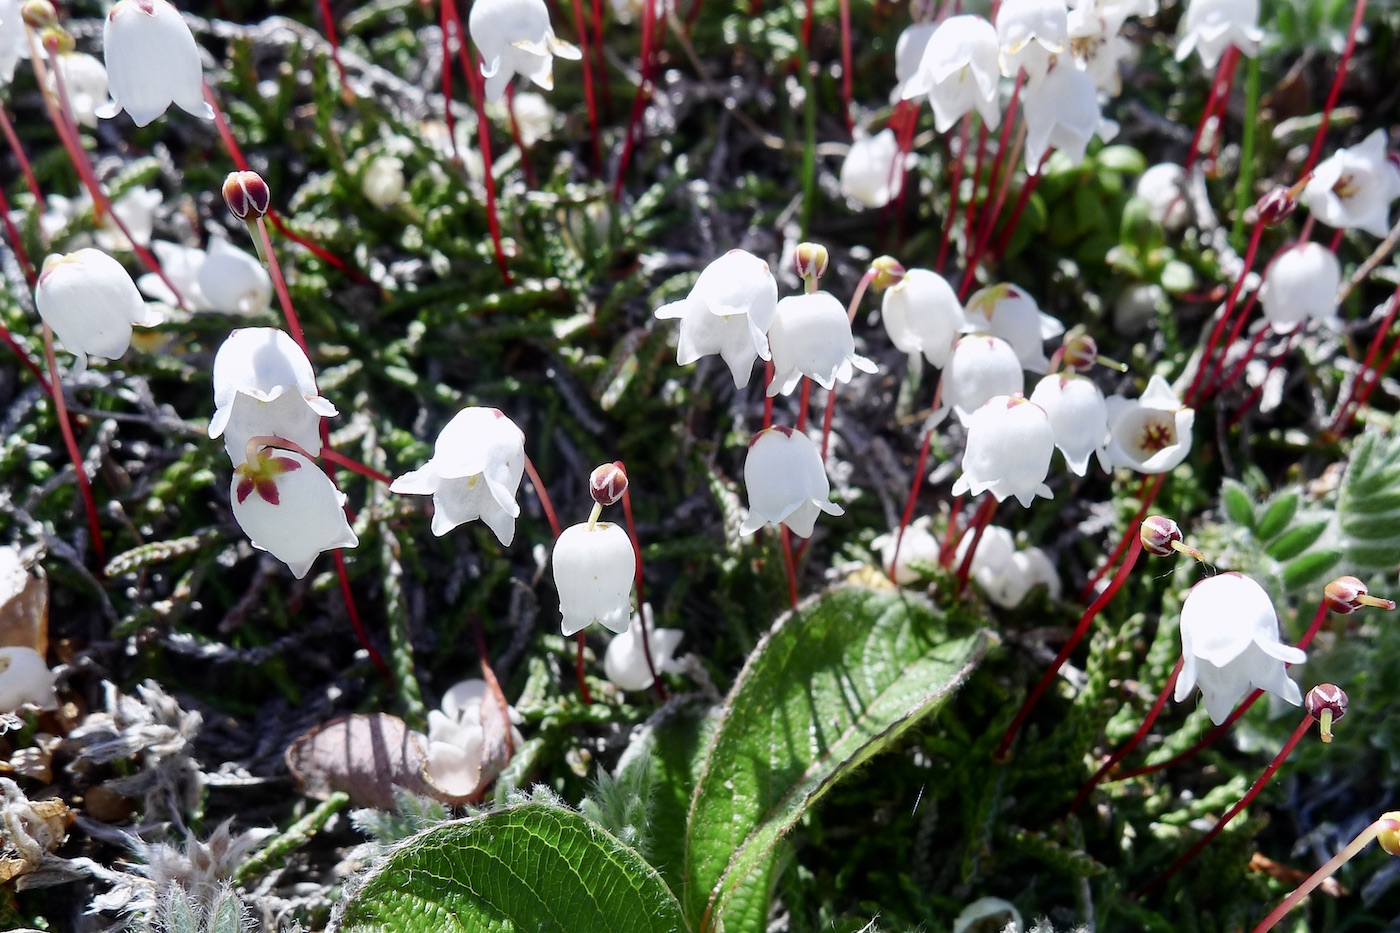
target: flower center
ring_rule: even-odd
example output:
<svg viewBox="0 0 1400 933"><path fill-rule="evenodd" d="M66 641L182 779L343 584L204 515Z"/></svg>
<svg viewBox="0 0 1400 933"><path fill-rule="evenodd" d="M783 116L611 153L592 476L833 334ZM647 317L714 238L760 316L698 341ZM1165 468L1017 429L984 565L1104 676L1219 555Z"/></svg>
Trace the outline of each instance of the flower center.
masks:
<svg viewBox="0 0 1400 933"><path fill-rule="evenodd" d="M1332 189L1335 195L1341 199L1348 200L1354 197L1359 191L1359 186L1353 173L1342 174Z"/></svg>
<svg viewBox="0 0 1400 933"><path fill-rule="evenodd" d="M1149 456L1177 443L1176 433L1174 420L1163 417L1149 417L1144 422L1139 430L1137 440L1137 448Z"/></svg>

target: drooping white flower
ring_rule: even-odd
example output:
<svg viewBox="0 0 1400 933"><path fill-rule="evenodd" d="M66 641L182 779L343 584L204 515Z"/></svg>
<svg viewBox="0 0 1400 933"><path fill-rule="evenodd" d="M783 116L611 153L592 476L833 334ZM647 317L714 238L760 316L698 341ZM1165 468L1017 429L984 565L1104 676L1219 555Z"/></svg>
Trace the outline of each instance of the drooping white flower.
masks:
<svg viewBox="0 0 1400 933"><path fill-rule="evenodd" d="M1118 125L1103 118L1094 81L1088 74L1074 66L1068 57L1052 60L1045 74L1028 78L1024 92L1024 112L1026 124L1025 164L1028 174L1037 174L1043 157L1051 147L1058 149L1076 166L1083 161L1089 141L1097 134L1106 140L1116 133Z"/></svg>
<svg viewBox="0 0 1400 933"><path fill-rule="evenodd" d="M951 16L941 23L928 41L917 70L902 83L902 99L911 99L922 94L927 96L934 113L936 130L945 132L965 114L976 108L988 130L995 130L1000 124L998 51L996 31L986 19L972 15Z"/></svg>
<svg viewBox="0 0 1400 933"><path fill-rule="evenodd" d="M1186 13L1182 20L1181 35L1176 51L1176 59L1183 62L1193 50L1199 53L1203 66L1208 69L1215 68L1227 48L1233 45L1246 56L1253 57L1257 52L1259 42L1263 39L1263 32L1258 26L1260 11L1259 0L1188 0Z"/></svg>
<svg viewBox="0 0 1400 933"><path fill-rule="evenodd" d="M641 619L634 615L626 631L613 637L608 646L604 658L604 672L608 680L620 689L631 691L645 690L652 685L653 679L647 660L641 630L645 623L654 668L658 674L674 672L680 668L674 657L684 636L681 630L655 628L650 604L643 606Z"/></svg>
<svg viewBox="0 0 1400 933"><path fill-rule="evenodd" d="M1321 244L1309 242L1295 246L1276 256L1266 271L1260 293L1264 316L1275 331L1286 334L1310 319L1314 319L1334 329L1339 323L1337 316L1337 295L1341 282L1341 267L1336 255Z"/></svg>
<svg viewBox="0 0 1400 933"><path fill-rule="evenodd" d="M439 537L463 523L480 517L504 546L509 546L513 539L516 519L521 511L515 498L525 469L524 434L514 422L495 408L469 407L455 415L438 436L432 458L421 468L398 477L391 485L391 491L402 494L432 495L434 504L432 532Z"/></svg>
<svg viewBox="0 0 1400 933"><path fill-rule="evenodd" d="M899 539L898 528L873 539L872 546L881 555L881 569L888 574L892 572L894 582L900 585L908 585L919 580L922 572L939 566L940 544L931 531L931 517L926 515L917 519L905 528L903 538ZM896 543L899 551L896 556Z"/></svg>
<svg viewBox="0 0 1400 933"><path fill-rule="evenodd" d="M1134 192L1135 196L1141 198L1147 203L1149 217L1166 228L1175 230L1184 227L1190 217L1191 210L1186 191L1186 174L1183 167L1174 163L1159 163L1148 168L1138 180Z"/></svg>
<svg viewBox="0 0 1400 933"><path fill-rule="evenodd" d="M615 523L597 522L592 524L582 523L566 528L556 541L553 554L553 571L560 602L563 635L569 637L595 621L617 634L626 631L631 613L631 591L636 568L636 555L626 532Z"/></svg>
<svg viewBox="0 0 1400 933"><path fill-rule="evenodd" d="M482 57L481 73L485 78L485 96L488 103L498 101L513 75L521 74L548 91L553 87L553 56L574 60L581 59L581 52L574 45L555 37L544 0L475 0L471 8L468 25L469 32Z"/></svg>
<svg viewBox="0 0 1400 933"><path fill-rule="evenodd" d="M867 208L882 208L899 196L904 181L898 142L892 129L887 128L872 136L858 133L849 150L840 170L840 189L845 198Z"/></svg>
<svg viewBox="0 0 1400 933"><path fill-rule="evenodd" d="M548 101L546 97L533 91L518 91L508 100L499 101L488 108L488 115L497 122L508 127L513 116L522 146L529 147L540 141L549 139L555 131L557 118L556 110Z"/></svg>
<svg viewBox="0 0 1400 933"><path fill-rule="evenodd" d="M1051 601L1059 600L1062 591L1058 571L1044 551L1035 547L1017 550L1013 533L1001 526L989 525L983 531L969 566L970 576L994 604L1009 609L1017 607L1036 586L1044 585ZM961 565L975 536L969 532L960 540L954 564Z"/></svg>
<svg viewBox="0 0 1400 933"><path fill-rule="evenodd" d="M97 109L97 116L108 119L125 109L137 126L146 126L164 114L172 103L194 116L212 120L215 114L203 95L203 74L199 50L190 29L176 9L166 0L118 0L107 15L103 33L104 57L112 100Z"/></svg>
<svg viewBox="0 0 1400 933"><path fill-rule="evenodd" d="M215 412L208 427L210 438L224 437L225 445L235 467L245 463L247 443L255 436L268 435L291 440L315 457L321 450L320 419L338 414L334 406L319 394L310 360L290 336L275 328L241 328L233 331L216 352L213 369Z"/></svg>
<svg viewBox="0 0 1400 933"><path fill-rule="evenodd" d="M190 311L209 310L209 304L199 285L198 276L207 256L203 250L168 241L156 240L150 245L163 273L184 300L185 306ZM136 279L137 288L147 298L173 307L179 304L174 293L160 276L152 272L143 274Z"/></svg>
<svg viewBox="0 0 1400 933"><path fill-rule="evenodd" d="M968 425L974 413L993 397L1015 395L1024 388L1024 378L1022 364L1010 344L1001 338L985 335L968 335L958 341L944 370L942 388L942 398L945 405L953 409L964 426Z"/></svg>
<svg viewBox="0 0 1400 933"><path fill-rule="evenodd" d="M1000 54L999 60L1002 73L1013 78L1023 66L1031 77L1044 73L1051 57L1066 50L1068 42L1068 11L1065 0L1002 0L997 9L995 24Z"/></svg>
<svg viewBox="0 0 1400 933"><path fill-rule="evenodd" d="M0 647L0 714L11 713L28 703L44 709L55 709L58 705L54 685L57 678L48 667L42 655L32 647L17 646L13 647Z"/></svg>
<svg viewBox="0 0 1400 933"><path fill-rule="evenodd" d="M1227 572L1199 581L1188 594L1182 606L1180 626L1184 662L1175 688L1174 699L1180 703L1199 685L1209 717L1219 726L1234 707L1251 689L1265 690L1295 706L1302 704L1301 688L1287 676L1286 665L1303 663L1307 658L1303 650L1281 644L1277 615L1270 596L1257 582L1238 573Z"/></svg>
<svg viewBox="0 0 1400 933"><path fill-rule="evenodd" d="M133 326L153 326L162 322L163 317L144 301L129 274L115 259L97 249L85 248L62 256L52 254L45 262L35 290L35 302L41 318L52 328L64 348L78 357L80 366L85 365L87 355L114 360L124 355L130 344Z"/></svg>
<svg viewBox="0 0 1400 933"><path fill-rule="evenodd" d="M798 537L809 538L813 532L817 515L822 512L835 516L844 515L844 509L829 500L830 486L817 445L805 434L787 427L775 426L759 432L750 443L744 470L750 510L741 525L741 534L751 534L764 526L785 524Z"/></svg>
<svg viewBox="0 0 1400 933"><path fill-rule="evenodd" d="M850 322L846 310L837 299L827 291L786 297L780 300L768 336L775 376L768 389L767 395L790 394L805 375L829 391L835 383L848 383L856 369L870 374L878 370L873 362L856 353Z"/></svg>
<svg viewBox="0 0 1400 933"><path fill-rule="evenodd" d="M380 156L371 160L365 169L361 179L361 192L370 203L380 211L387 210L397 204L402 199L405 189L404 165L402 160L393 156Z"/></svg>
<svg viewBox="0 0 1400 933"><path fill-rule="evenodd" d="M1400 193L1400 168L1388 156L1386 131L1378 128L1358 146L1340 149L1317 165L1300 198L1318 220L1338 229L1358 228L1379 237L1387 236L1390 225L1390 204Z"/></svg>
<svg viewBox="0 0 1400 933"><path fill-rule="evenodd" d="M122 230L112 217L104 216L95 237L98 246L110 253L133 249L133 243L148 247L152 242L157 210L163 202L164 195L161 191L137 186L112 202L112 213L126 226L126 231Z"/></svg>
<svg viewBox="0 0 1400 933"><path fill-rule="evenodd" d="M777 283L765 260L737 248L714 260L702 272L686 298L663 306L653 313L659 319L681 319L677 358L678 365L688 365L707 355L718 354L727 364L738 388L747 387L756 358L770 359L767 332L772 324L777 306Z"/></svg>
<svg viewBox="0 0 1400 933"><path fill-rule="evenodd" d="M896 85L891 94L891 103L895 104L914 95L904 93L909 80L918 72L926 48L938 25L931 22L915 22L902 31L896 43L895 58Z"/></svg>
<svg viewBox="0 0 1400 933"><path fill-rule="evenodd" d="M12 81L18 61L28 59L30 55L26 27L20 14L21 0L0 0L0 86L8 85Z"/></svg>
<svg viewBox="0 0 1400 933"><path fill-rule="evenodd" d="M444 694L440 708L428 712L428 731L425 744L427 761L425 768L429 781L450 798L470 798L478 794L494 780L509 761L510 753L524 745L524 739L516 725L522 719L512 706L502 710L500 701L494 696L483 679L469 679L457 683Z"/></svg>
<svg viewBox="0 0 1400 933"><path fill-rule="evenodd" d="M1024 369L1040 375L1049 369L1049 361L1044 352L1044 342L1064 334L1064 326L1056 317L1041 312L1035 299L1019 286L1004 283L986 287L975 293L966 303L967 329L998 337L1010 344Z"/></svg>
<svg viewBox="0 0 1400 933"><path fill-rule="evenodd" d="M1055 447L1053 431L1046 412L1038 406L1018 396L998 396L990 400L974 413L968 424L966 447L962 462L962 474L951 489L954 495L970 494L974 496L990 491L999 502L1013 496L1025 507L1029 507L1037 496L1051 498L1052 494L1045 482Z"/></svg>
<svg viewBox="0 0 1400 933"><path fill-rule="evenodd" d="M955 340L966 324L963 307L952 287L941 275L930 270L916 268L907 270L902 280L884 292L881 315L884 326L893 344L901 351L911 355L922 352L929 363L941 369L946 366L953 351Z"/></svg>
<svg viewBox="0 0 1400 933"><path fill-rule="evenodd" d="M217 236L211 238L202 264L198 272L199 286L211 309L222 313L252 316L268 309L272 300L273 286L267 270L256 257L233 245L225 238Z"/></svg>
<svg viewBox="0 0 1400 933"><path fill-rule="evenodd" d="M1092 380L1071 373L1046 375L1035 387L1030 400L1044 409L1049 416L1057 447L1065 457L1068 467L1078 476L1085 476L1091 455L1097 453L1101 464L1105 464L1108 429L1106 401L1100 389Z"/></svg>
<svg viewBox="0 0 1400 933"><path fill-rule="evenodd" d="M1184 460L1191 448L1195 409L1185 407L1165 379L1153 375L1147 389L1138 400L1130 400L1115 395L1106 399L1109 432L1110 436L1105 466L1127 467L1143 474L1157 474L1172 470Z"/></svg>
<svg viewBox="0 0 1400 933"><path fill-rule="evenodd" d="M58 54L52 63L53 69L60 73L74 118L81 125L95 128L97 120L97 110L107 102L109 95L109 82L105 66L92 55L76 52ZM51 90L56 90L57 84L56 78L51 74L49 80Z"/></svg>
<svg viewBox="0 0 1400 933"><path fill-rule="evenodd" d="M264 448L251 461L245 460L235 469L230 492L233 515L254 546L284 561L299 580L307 574L316 558L323 551L357 546L358 538L349 525L344 510L345 497L326 474L313 462L293 451Z"/></svg>

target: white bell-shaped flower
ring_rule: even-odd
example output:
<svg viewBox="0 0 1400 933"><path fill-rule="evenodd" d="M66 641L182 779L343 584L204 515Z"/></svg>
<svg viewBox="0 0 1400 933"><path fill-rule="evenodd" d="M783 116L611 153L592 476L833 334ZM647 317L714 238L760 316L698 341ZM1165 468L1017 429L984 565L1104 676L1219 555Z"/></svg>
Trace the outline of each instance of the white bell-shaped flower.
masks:
<svg viewBox="0 0 1400 933"><path fill-rule="evenodd" d="M824 291L787 297L780 300L768 336L775 373L767 395L791 394L804 375L829 391L835 383L848 383L856 369L870 374L878 370L873 362L857 354L847 311L835 297Z"/></svg>
<svg viewBox="0 0 1400 933"><path fill-rule="evenodd" d="M133 280L119 262L100 250L85 248L62 256L52 255L45 262L35 290L35 303L40 316L53 329L64 349L79 357L79 366L85 365L87 356L115 359L124 355L130 344L133 326L153 326L162 322L163 317L144 301Z"/></svg>
<svg viewBox="0 0 1400 933"><path fill-rule="evenodd" d="M969 566L970 576L993 603L1007 609L1017 607L1036 586L1045 586L1050 600L1057 601L1062 594L1061 582L1054 564L1042 549L1033 547L1017 551L1013 534L1003 527L990 525L984 529ZM975 535L965 534L959 544L954 564L961 566Z"/></svg>
<svg viewBox="0 0 1400 933"><path fill-rule="evenodd" d="M881 555L881 570L891 575L898 585L908 585L918 581L923 573L938 567L941 545L932 533L930 516L923 516L905 527L903 538L899 540L898 528L874 539L872 546ZM899 551L896 556L896 543Z"/></svg>
<svg viewBox="0 0 1400 933"><path fill-rule="evenodd" d="M1300 198L1318 220L1338 229L1358 228L1379 237L1387 236L1390 225L1390 204L1400 193L1400 167L1388 157L1386 131L1378 128L1358 146L1340 149L1317 165Z"/></svg>
<svg viewBox="0 0 1400 933"><path fill-rule="evenodd" d="M397 157L381 155L371 160L365 169L361 179L361 192L370 203L378 210L385 211L397 205L403 199L406 183L403 161Z"/></svg>
<svg viewBox="0 0 1400 933"><path fill-rule="evenodd" d="M1255 581L1238 573L1228 572L1201 580L1191 589L1182 605L1180 627L1184 662L1173 695L1180 703L1199 685L1208 714L1215 724L1221 724L1240 700L1252 689L1265 690L1297 707L1302 702L1300 687L1286 674L1286 664L1301 664L1307 659L1303 650L1281 644L1277 614L1268 593Z"/></svg>
<svg viewBox="0 0 1400 933"><path fill-rule="evenodd" d="M522 719L512 706L502 710L500 702L492 693L484 679L469 679L457 683L444 694L440 709L429 711L426 741L426 774L431 783L447 797L470 798L480 793L496 778L508 762L511 750L518 750L525 742L516 724Z"/></svg>
<svg viewBox="0 0 1400 933"><path fill-rule="evenodd" d="M1133 193L1147 203L1149 217L1168 229L1176 230L1185 226L1192 214L1187 195L1187 180L1183 166L1173 163L1159 163L1148 168L1138 180Z"/></svg>
<svg viewBox="0 0 1400 933"><path fill-rule="evenodd" d="M893 344L901 351L911 355L922 353L930 364L941 369L946 366L953 352L954 343L966 324L963 307L951 285L939 274L926 269L908 269L901 281L884 291L881 315L884 326Z"/></svg>
<svg viewBox="0 0 1400 933"><path fill-rule="evenodd" d="M174 6L165 0L119 0L107 14L103 34L104 56L112 100L97 109L97 116L107 119L125 109L137 126L146 126L164 114L172 103L194 116L212 120L215 114L204 98L202 65L199 50L190 29Z"/></svg>
<svg viewBox="0 0 1400 933"><path fill-rule="evenodd" d="M858 133L849 150L840 170L840 188L843 196L849 201L866 208L882 208L898 197L903 184L903 174L898 143L893 129L887 128L872 136Z"/></svg>
<svg viewBox="0 0 1400 933"><path fill-rule="evenodd" d="M617 524L596 522L591 525L583 522L565 529L556 541L553 554L553 571L560 602L563 635L570 636L596 621L614 633L626 632L631 614L631 591L636 569L636 555L626 532Z"/></svg>
<svg viewBox="0 0 1400 933"><path fill-rule="evenodd" d="M1293 247L1275 257L1264 274L1260 297L1264 316L1275 331L1286 334L1312 318L1333 329L1339 326L1337 296L1341 283L1341 267L1336 255L1321 244L1308 242Z"/></svg>
<svg viewBox="0 0 1400 933"><path fill-rule="evenodd" d="M1091 379L1068 373L1046 375L1035 388L1029 400L1044 409L1049 416L1057 447L1064 456L1071 471L1079 476L1085 476L1091 455L1098 454L1101 465L1105 465L1108 430L1106 401L1100 389Z"/></svg>
<svg viewBox="0 0 1400 933"><path fill-rule="evenodd" d="M178 243L156 240L151 245L165 279L155 273L145 273L135 280L138 289L147 298L174 307L180 303L176 295L166 283L165 278L177 289L188 311L209 311L210 306L199 284L199 273L206 260L206 251L193 247L188 247Z"/></svg>
<svg viewBox="0 0 1400 933"><path fill-rule="evenodd" d="M581 59L581 52L574 45L555 37L544 0L474 0L470 11L468 27L472 40L482 56L481 74L485 77L485 96L488 103L498 101L513 75L521 74L548 91L553 87L553 56L574 60Z"/></svg>
<svg viewBox="0 0 1400 933"><path fill-rule="evenodd" d="M895 54L896 85L891 94L891 103L895 104L914 95L905 93L906 86L912 77L918 73L925 50L938 25L932 22L916 22L905 28L897 40Z"/></svg>
<svg viewBox="0 0 1400 933"><path fill-rule="evenodd" d="M107 103L109 96L109 83L106 67L94 56L77 52L58 54L53 61L53 69L59 73L75 120L83 126L96 127L98 109ZM58 80L51 74L49 78L50 89L56 91Z"/></svg>
<svg viewBox="0 0 1400 933"><path fill-rule="evenodd" d="M264 448L250 461L245 461L235 469L230 492L234 517L254 546L283 561L298 579L305 577L316 558L323 551L357 546L358 538L348 523L344 509L345 497L326 474L313 462L293 451Z"/></svg>
<svg viewBox="0 0 1400 933"><path fill-rule="evenodd" d="M273 286L267 270L256 257L233 245L224 237L212 237L197 274L199 288L212 310L231 315L252 316L267 310L272 302Z"/></svg>
<svg viewBox="0 0 1400 933"><path fill-rule="evenodd" d="M944 405L953 409L964 426L969 424L973 414L992 398L1017 394L1023 390L1025 381L1021 362L1012 346L1001 338L985 335L968 335L958 341L944 370L942 386L942 398Z"/></svg>
<svg viewBox="0 0 1400 933"><path fill-rule="evenodd" d="M1226 49L1232 45L1247 57L1255 56L1264 32L1259 28L1260 0L1188 0L1187 9L1182 21L1181 36L1176 49L1176 60L1183 61L1194 51L1198 52L1203 66L1208 69L1215 68Z"/></svg>
<svg viewBox="0 0 1400 933"><path fill-rule="evenodd" d="M1103 119L1097 90L1091 77L1073 65L1069 59L1062 57L1051 62L1046 73L1027 79L1024 92L1024 112L1026 124L1025 163L1028 174L1037 174L1043 156L1052 147L1061 151L1075 166L1083 162L1089 141L1097 134L1106 139L1116 133L1118 125Z"/></svg>
<svg viewBox="0 0 1400 933"><path fill-rule="evenodd" d="M737 248L711 262L702 272L686 298L663 306L653 313L659 319L681 319L676 363L686 366L707 355L718 354L728 365L738 388L747 387L756 358L770 359L767 333L772 325L777 307L777 283L765 260Z"/></svg>
<svg viewBox="0 0 1400 933"><path fill-rule="evenodd" d="M1025 507L1029 507L1037 496L1051 498L1052 494L1045 482L1055 447L1053 431L1047 413L1038 406L1018 396L999 396L990 400L975 412L968 424L966 447L962 462L962 474L951 489L954 495L970 494L974 496L990 491L999 502L1013 496Z"/></svg>
<svg viewBox="0 0 1400 933"><path fill-rule="evenodd" d="M1161 376L1152 376L1147 389L1138 400L1129 400L1116 395L1106 399L1109 434L1106 466L1125 467L1144 474L1158 474L1172 470L1184 460L1191 448L1195 409L1185 407L1167 382Z"/></svg>
<svg viewBox="0 0 1400 933"><path fill-rule="evenodd" d="M137 186L112 202L112 212L126 227L125 232L117 224L115 218L104 215L94 237L98 246L109 253L133 250L133 243L146 247L150 246L154 231L157 211L163 203L164 196L161 191Z"/></svg>
<svg viewBox="0 0 1400 933"><path fill-rule="evenodd" d="M321 450L320 419L338 414L332 403L319 395L310 361L291 337L276 328L244 328L233 331L216 353L213 370L215 412L208 427L210 438L224 437L226 448L235 467L245 462L247 444L253 436L268 435L291 440L315 457Z"/></svg>
<svg viewBox="0 0 1400 933"><path fill-rule="evenodd" d="M1041 312L1035 299L1021 287L1010 284L997 284L979 290L966 303L966 320L968 329L998 337L1010 344L1024 369L1039 374L1047 373L1049 361L1044 352L1044 342L1064 334L1064 326L1056 317Z"/></svg>
<svg viewBox="0 0 1400 933"><path fill-rule="evenodd" d="M844 515L844 509L829 500L830 487L818 447L806 434L786 427L777 426L758 432L750 443L744 467L745 481L749 499L749 512L741 525L741 534L748 535L767 525L785 524L798 537L809 538L813 532L817 515L822 512L835 516Z"/></svg>
<svg viewBox="0 0 1400 933"><path fill-rule="evenodd" d="M902 100L926 95L933 110L936 128L940 133L948 131L962 116L976 108L988 130L996 130L1000 123L998 46L996 31L988 21L977 15L956 15L942 21L928 41L917 69L902 85Z"/></svg>
<svg viewBox="0 0 1400 933"><path fill-rule="evenodd" d="M434 505L432 532L440 537L462 523L479 518L492 530L503 546L509 546L513 539L516 520L520 512L516 497L525 466L524 434L512 420L495 408L469 407L453 417L438 436L432 458L421 468L401 476L392 483L391 491L402 494L432 495Z"/></svg>
<svg viewBox="0 0 1400 933"><path fill-rule="evenodd" d="M0 86L8 85L13 79L14 73L19 61L28 59L30 54L26 27L20 12L21 0L0 0Z"/></svg>
<svg viewBox="0 0 1400 933"><path fill-rule="evenodd" d="M995 27L1000 50L1000 66L1003 74L1013 78L1023 66L1031 77L1043 74L1052 56L1065 50L1068 43L1068 10L1065 0L1003 0L997 8Z"/></svg>
<svg viewBox="0 0 1400 933"><path fill-rule="evenodd" d="M1069 10L1068 21L1069 49L1078 68L1088 74L1098 89L1114 97L1122 92L1121 64L1134 56L1136 49L1122 34L1124 17L1121 13L1108 11L1088 5Z"/></svg>
<svg viewBox="0 0 1400 933"><path fill-rule="evenodd" d="M0 647L0 714L12 713L27 704L46 709L55 709L58 705L54 685L57 678L48 667L42 655L32 647L15 646L11 647Z"/></svg>
<svg viewBox="0 0 1400 933"><path fill-rule="evenodd" d="M658 674L674 672L680 668L674 657L684 636L681 630L655 628L650 604L644 606L641 618L633 616L627 630L611 638L604 657L604 670L606 678L619 689L629 691L645 690L652 685L653 679L647 660L641 629L645 623L654 668Z"/></svg>

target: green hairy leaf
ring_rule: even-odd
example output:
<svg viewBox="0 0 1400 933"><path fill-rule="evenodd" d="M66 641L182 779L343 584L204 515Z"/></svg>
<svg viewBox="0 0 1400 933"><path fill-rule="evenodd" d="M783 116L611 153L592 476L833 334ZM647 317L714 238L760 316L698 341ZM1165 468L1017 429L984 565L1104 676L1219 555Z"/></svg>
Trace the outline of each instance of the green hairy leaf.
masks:
<svg viewBox="0 0 1400 933"><path fill-rule="evenodd" d="M1226 514L1233 523L1252 531L1255 525L1254 507L1252 497L1246 488L1236 480L1226 479L1222 485L1221 496L1222 506Z"/></svg>
<svg viewBox="0 0 1400 933"><path fill-rule="evenodd" d="M1340 488L1337 507L1342 540L1342 551L1348 566L1363 573L1393 569L1400 561L1400 440L1368 430L1357 443Z"/></svg>
<svg viewBox="0 0 1400 933"><path fill-rule="evenodd" d="M756 648L728 696L692 801L687 849L686 909L694 930L724 930L727 914L739 899L735 894L752 874L767 867L778 841L823 793L945 701L959 687L985 654L990 636L985 632L949 638L943 615L924 599L905 593L846 587L810 599L780 619Z"/></svg>

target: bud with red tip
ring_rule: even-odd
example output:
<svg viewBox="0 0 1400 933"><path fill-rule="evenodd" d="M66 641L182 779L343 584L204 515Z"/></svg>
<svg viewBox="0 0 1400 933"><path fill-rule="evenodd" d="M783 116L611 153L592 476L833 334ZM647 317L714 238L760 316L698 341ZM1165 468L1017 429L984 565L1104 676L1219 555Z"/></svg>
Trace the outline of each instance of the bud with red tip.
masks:
<svg viewBox="0 0 1400 933"><path fill-rule="evenodd" d="M1184 535L1175 521L1160 515L1152 515L1143 520L1140 529L1140 539L1143 547L1147 552L1156 556L1171 556L1174 552L1185 554L1199 560L1204 560L1204 556L1198 549L1184 544Z"/></svg>
<svg viewBox="0 0 1400 933"><path fill-rule="evenodd" d="M1304 702L1305 707L1309 714L1320 723L1321 737L1324 743L1330 743L1332 739L1331 725L1345 716L1347 710L1348 700L1347 694L1339 687L1330 683L1324 683L1316 686L1307 693Z"/></svg>
<svg viewBox="0 0 1400 933"><path fill-rule="evenodd" d="M1261 198L1252 209L1259 223L1269 226L1278 225L1292 215L1297 205L1296 196L1292 190L1283 186L1277 186Z"/></svg>
<svg viewBox="0 0 1400 933"><path fill-rule="evenodd" d="M822 245L810 242L802 242L796 246L794 254L794 264L797 275L808 285L809 290L815 289L817 281L825 274L829 263L829 254L827 249Z"/></svg>
<svg viewBox="0 0 1400 933"><path fill-rule="evenodd" d="M1096 340L1079 328L1073 328L1065 337L1063 344L1063 353L1062 360L1066 368L1082 373L1089 371L1098 359L1098 348Z"/></svg>
<svg viewBox="0 0 1400 933"><path fill-rule="evenodd" d="M1332 581L1326 586L1324 599L1329 610L1339 614L1350 614L1365 606L1369 606L1390 611L1397 607L1393 600L1370 596L1366 585L1355 576L1343 576Z"/></svg>
<svg viewBox="0 0 1400 933"><path fill-rule="evenodd" d="M610 464L599 465L590 475L590 493L595 502L601 506L612 505L622 498L628 487L628 480L623 462L616 461Z"/></svg>
<svg viewBox="0 0 1400 933"><path fill-rule="evenodd" d="M240 220L251 222L264 216L270 208L270 191L265 181L254 171L237 171L229 174L222 187L223 196L231 213Z"/></svg>

